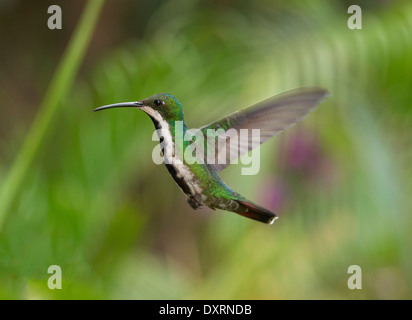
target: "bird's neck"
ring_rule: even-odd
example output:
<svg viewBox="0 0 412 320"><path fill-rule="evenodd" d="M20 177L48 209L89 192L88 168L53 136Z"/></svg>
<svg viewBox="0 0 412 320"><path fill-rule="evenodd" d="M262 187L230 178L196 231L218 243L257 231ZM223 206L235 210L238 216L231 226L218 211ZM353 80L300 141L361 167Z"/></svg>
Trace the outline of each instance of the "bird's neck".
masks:
<svg viewBox="0 0 412 320"><path fill-rule="evenodd" d="M169 158L175 155L176 148L180 155L186 148L189 142L184 139L185 135L188 130L187 126L182 116L180 116L176 119L165 119L161 114L156 111L150 110L151 113L147 112L155 126L160 142L163 143L164 151L164 155Z"/></svg>
<svg viewBox="0 0 412 320"><path fill-rule="evenodd" d="M176 138L183 138L184 136L188 130L188 128L184 120L171 120L169 119L167 120L162 117L158 117L152 116L150 114L150 118L151 118L156 130L168 131L172 137L172 138L174 142Z"/></svg>

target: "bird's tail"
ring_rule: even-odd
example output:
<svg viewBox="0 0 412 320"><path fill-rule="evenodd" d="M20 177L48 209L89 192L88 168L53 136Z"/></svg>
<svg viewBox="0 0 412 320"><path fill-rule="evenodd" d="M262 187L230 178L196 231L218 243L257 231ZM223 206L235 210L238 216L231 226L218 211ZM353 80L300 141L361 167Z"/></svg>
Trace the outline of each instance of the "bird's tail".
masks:
<svg viewBox="0 0 412 320"><path fill-rule="evenodd" d="M236 212L237 214L268 224L273 224L273 223L278 217L273 213L268 210L253 203L247 200L237 200L240 206Z"/></svg>

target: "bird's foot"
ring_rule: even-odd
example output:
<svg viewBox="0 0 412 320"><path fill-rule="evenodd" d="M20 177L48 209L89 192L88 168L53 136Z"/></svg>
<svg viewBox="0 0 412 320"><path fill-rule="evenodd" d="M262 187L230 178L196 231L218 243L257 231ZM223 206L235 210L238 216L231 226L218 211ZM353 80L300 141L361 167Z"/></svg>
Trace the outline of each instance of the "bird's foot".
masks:
<svg viewBox="0 0 412 320"><path fill-rule="evenodd" d="M192 197L189 197L187 200L189 204L192 208L196 210L197 209L202 206L202 205L199 201Z"/></svg>

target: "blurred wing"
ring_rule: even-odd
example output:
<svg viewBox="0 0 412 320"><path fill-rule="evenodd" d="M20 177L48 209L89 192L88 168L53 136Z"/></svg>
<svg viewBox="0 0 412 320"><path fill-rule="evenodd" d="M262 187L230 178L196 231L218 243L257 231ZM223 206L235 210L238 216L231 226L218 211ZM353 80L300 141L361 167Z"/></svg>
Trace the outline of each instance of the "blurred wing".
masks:
<svg viewBox="0 0 412 320"><path fill-rule="evenodd" d="M299 121L304 119L328 94L327 90L319 88L302 88L289 91L285 93L264 100L246 109L234 113L220 120L198 129L203 133L204 139L203 147L198 143L197 148L201 149L203 154L210 158L204 158L214 171L224 170L232 161L240 157L267 140L283 131ZM260 129L260 137L253 133L253 129ZM239 129L248 129L243 131Z"/></svg>

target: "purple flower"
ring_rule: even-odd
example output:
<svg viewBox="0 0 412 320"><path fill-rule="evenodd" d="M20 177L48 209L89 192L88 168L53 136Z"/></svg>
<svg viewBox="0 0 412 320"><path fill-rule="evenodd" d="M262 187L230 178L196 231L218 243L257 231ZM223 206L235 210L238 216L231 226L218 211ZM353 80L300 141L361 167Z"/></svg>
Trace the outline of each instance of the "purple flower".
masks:
<svg viewBox="0 0 412 320"><path fill-rule="evenodd" d="M315 134L305 129L301 129L296 131L293 135L286 140L282 140L279 157L280 157L279 163L280 171L286 181L293 181L304 184L315 185L328 188L335 184L337 175L337 171L331 159L325 152L322 147L321 142Z"/></svg>

